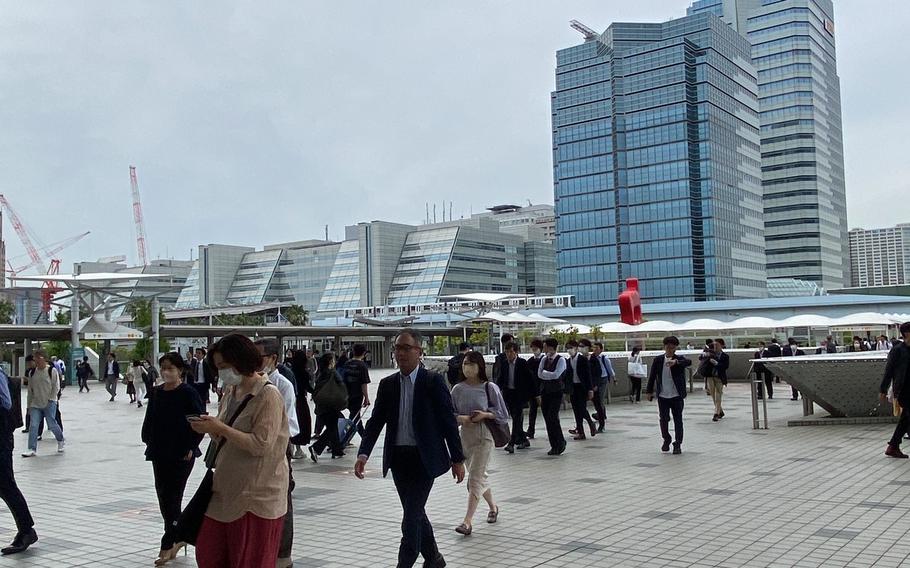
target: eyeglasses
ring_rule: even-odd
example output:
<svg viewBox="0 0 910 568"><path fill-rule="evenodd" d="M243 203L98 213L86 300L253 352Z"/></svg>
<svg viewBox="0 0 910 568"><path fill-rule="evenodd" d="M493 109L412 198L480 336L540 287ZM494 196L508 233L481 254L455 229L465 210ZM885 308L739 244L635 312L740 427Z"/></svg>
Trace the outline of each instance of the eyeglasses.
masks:
<svg viewBox="0 0 910 568"><path fill-rule="evenodd" d="M414 350L419 348L418 346L401 344L396 344L393 349L397 352L405 352Z"/></svg>

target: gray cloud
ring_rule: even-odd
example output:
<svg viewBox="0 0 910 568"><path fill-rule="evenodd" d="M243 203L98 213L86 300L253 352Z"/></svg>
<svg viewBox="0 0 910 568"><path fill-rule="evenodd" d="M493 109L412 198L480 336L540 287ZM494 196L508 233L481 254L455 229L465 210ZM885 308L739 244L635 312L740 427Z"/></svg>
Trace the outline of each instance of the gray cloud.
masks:
<svg viewBox="0 0 910 568"><path fill-rule="evenodd" d="M219 2L55 2L3 3L0 27L0 187L47 243L91 228L93 235L65 253L66 263L124 252L135 259L127 165L137 165L152 256L186 257L191 246L206 242L249 244L320 237L327 223L333 238L342 239L344 225L371 219L420 222L426 203L455 201L455 216L499 202L552 201L549 107L555 51L580 40L567 21L575 17L600 30L613 21L660 21L685 13L686 0L544 2L515 0L502 2L223 3ZM859 2L838 3L839 66L843 85L850 226L910 221L900 198L907 193L905 121L900 103L907 86L899 61L907 43L898 27L910 14L910 5L889 2L889 18ZM6 225L9 254L23 252Z"/></svg>

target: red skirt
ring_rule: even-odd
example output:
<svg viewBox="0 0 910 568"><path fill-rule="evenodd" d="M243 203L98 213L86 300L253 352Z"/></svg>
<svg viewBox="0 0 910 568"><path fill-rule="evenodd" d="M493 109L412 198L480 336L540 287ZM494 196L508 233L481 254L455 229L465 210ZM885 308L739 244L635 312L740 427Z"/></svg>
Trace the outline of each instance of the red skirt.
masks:
<svg viewBox="0 0 910 568"><path fill-rule="evenodd" d="M195 552L196 561L199 568L275 568L283 526L283 517L276 519L264 519L251 513L247 513L242 517L230 523L219 522L205 515L197 540Z"/></svg>

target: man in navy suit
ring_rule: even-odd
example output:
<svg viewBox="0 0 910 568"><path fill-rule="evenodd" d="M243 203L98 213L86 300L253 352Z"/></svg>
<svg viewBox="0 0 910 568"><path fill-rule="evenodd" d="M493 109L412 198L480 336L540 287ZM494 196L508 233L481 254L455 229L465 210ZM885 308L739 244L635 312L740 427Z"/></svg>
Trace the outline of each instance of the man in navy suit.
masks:
<svg viewBox="0 0 910 568"><path fill-rule="evenodd" d="M648 401L653 400L655 393L658 399L660 428L663 439L662 451L666 452L670 450L671 439L669 431L669 424L671 412L675 430L675 440L673 440L673 454L681 454L681 446L683 439L683 423L682 416L686 394L686 385L685 368L691 365L691 360L675 353L679 346L679 340L674 336L669 336L663 339L664 354L656 357L652 363L646 390Z"/></svg>
<svg viewBox="0 0 910 568"><path fill-rule="evenodd" d="M425 513L425 506L435 479L450 469L457 483L462 483L465 474L464 457L450 393L442 376L420 366L422 336L413 329L403 329L395 340L394 350L399 372L381 380L370 420L366 424L354 470L356 476L363 480L366 464L382 430L386 429L383 451L383 477L391 470L403 509L402 534L397 567L405 568L413 567L419 555L424 557L424 568L441 568L447 564L439 552L431 524Z"/></svg>

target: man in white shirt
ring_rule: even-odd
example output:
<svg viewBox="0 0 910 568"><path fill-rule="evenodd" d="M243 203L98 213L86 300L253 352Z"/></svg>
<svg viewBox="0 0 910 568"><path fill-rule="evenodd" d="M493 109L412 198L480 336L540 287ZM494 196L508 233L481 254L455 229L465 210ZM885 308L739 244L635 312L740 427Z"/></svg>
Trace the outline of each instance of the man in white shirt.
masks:
<svg viewBox="0 0 910 568"><path fill-rule="evenodd" d="M263 357L263 367L262 372L268 376L270 382L277 387L283 398L288 419L290 439L300 433L296 409L296 397L293 383L279 372L277 367L279 359L280 345L276 339L259 339L255 343ZM291 462L291 449L289 444L287 453L289 472L288 499L288 511L284 518L284 523L277 562L277 568L284 568L292 566L291 555L293 540L293 505L291 495L295 485L292 473Z"/></svg>
<svg viewBox="0 0 910 568"><path fill-rule="evenodd" d="M565 387L563 377L567 368L566 360L556 353L558 342L555 338L548 338L544 341L546 353L538 368L538 378L542 381L540 406L546 425L551 450L547 454L552 456L561 455L566 449L566 441L561 429L559 419L559 412Z"/></svg>

